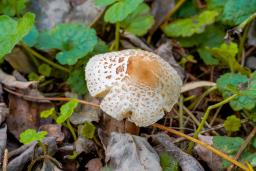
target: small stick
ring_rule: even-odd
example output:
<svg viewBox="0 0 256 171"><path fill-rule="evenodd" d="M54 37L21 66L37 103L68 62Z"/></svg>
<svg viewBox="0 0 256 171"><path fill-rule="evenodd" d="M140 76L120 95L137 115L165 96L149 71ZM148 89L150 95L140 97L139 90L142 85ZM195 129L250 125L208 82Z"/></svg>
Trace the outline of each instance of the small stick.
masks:
<svg viewBox="0 0 256 171"><path fill-rule="evenodd" d="M166 127L162 125L156 123L152 125L153 127L158 128L165 131L175 134L175 135L183 137L189 140L202 146L206 148L215 154L230 162L244 170L248 170L248 168L246 166L239 162L235 160L226 154L214 148L210 145L204 142L189 136L178 131L172 129L168 127Z"/></svg>
<svg viewBox="0 0 256 171"><path fill-rule="evenodd" d="M8 150L7 147L4 151L3 165L2 169L4 170L2 171L7 171L8 159Z"/></svg>
<svg viewBox="0 0 256 171"><path fill-rule="evenodd" d="M245 141L241 146L239 150L234 158L235 160L239 160L238 159L241 155L242 153L250 142L251 142L252 138L255 136L256 132L256 127L253 128L253 129L247 137ZM233 167L233 165L229 165L231 166L227 169L227 171L231 171Z"/></svg>

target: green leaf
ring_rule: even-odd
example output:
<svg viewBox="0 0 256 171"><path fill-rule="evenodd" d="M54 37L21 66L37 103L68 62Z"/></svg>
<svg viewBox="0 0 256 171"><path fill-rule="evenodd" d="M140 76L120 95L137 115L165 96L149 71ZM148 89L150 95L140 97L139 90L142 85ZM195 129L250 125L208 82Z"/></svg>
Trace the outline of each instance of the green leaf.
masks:
<svg viewBox="0 0 256 171"><path fill-rule="evenodd" d="M0 31L0 61L6 54L10 53L13 48L24 36L28 34L28 33L31 29L33 25L35 17L32 13L26 13L22 18L17 21L13 20L13 19L7 16L0 16L0 26L1 24Z"/></svg>
<svg viewBox="0 0 256 171"><path fill-rule="evenodd" d="M252 145L256 150L256 137L254 137L252 141Z"/></svg>
<svg viewBox="0 0 256 171"><path fill-rule="evenodd" d="M36 27L35 26L34 24L32 28L30 31L23 39L24 43L28 45L29 47L33 47L36 43L38 39L39 33Z"/></svg>
<svg viewBox="0 0 256 171"><path fill-rule="evenodd" d="M219 64L219 61L211 55L207 49L203 48L199 48L198 50L197 48L198 54L199 52L200 57L204 62L205 64L210 65L215 65Z"/></svg>
<svg viewBox="0 0 256 171"><path fill-rule="evenodd" d="M32 129L28 129L24 131L20 134L20 142L24 144L28 144L34 141L42 141L48 133L46 131L36 132L36 130Z"/></svg>
<svg viewBox="0 0 256 171"><path fill-rule="evenodd" d="M232 95L233 94L238 93L240 94L229 103L233 110L238 111L244 109L248 110L252 110L256 105L256 99L255 94L256 90L251 87L250 83L248 87L249 79L244 75L231 73L227 73L223 75L217 80L217 86L223 97L226 98ZM249 94L243 93L244 91L248 91L252 93ZM253 78L254 80L256 79L254 78Z"/></svg>
<svg viewBox="0 0 256 171"><path fill-rule="evenodd" d="M245 68L244 70L237 61L236 59L236 55L238 52L238 47L236 43L230 42L232 43L224 43L219 47L211 48L207 48L208 51L215 57L222 61L225 65L229 66L230 70L233 72L237 71L244 72L245 72Z"/></svg>
<svg viewBox="0 0 256 171"><path fill-rule="evenodd" d="M95 127L92 123L88 122L85 122L82 129L82 135L87 138L90 139L92 139L94 136L96 127L95 129Z"/></svg>
<svg viewBox="0 0 256 171"><path fill-rule="evenodd" d="M172 37L177 37L181 36L183 37L187 37L191 36L196 33L201 33L205 31L206 26L211 24L214 23L215 19L218 15L218 12L214 11L203 11L203 12L196 16L190 18L182 19L177 20L165 26L164 26L163 30L167 36Z"/></svg>
<svg viewBox="0 0 256 171"><path fill-rule="evenodd" d="M56 57L58 61L62 64L66 64L71 65L76 64L77 60L82 58L92 51L97 42L97 38L95 30L89 28L80 24L61 24L48 31L41 33L39 36L38 42L36 46L40 49L47 50L55 48L56 49L61 50L61 52L57 53Z"/></svg>
<svg viewBox="0 0 256 171"><path fill-rule="evenodd" d="M227 118L224 122L224 127L226 131L231 132L235 132L239 130L241 126L241 120L234 115L228 117Z"/></svg>
<svg viewBox="0 0 256 171"><path fill-rule="evenodd" d="M55 107L51 108L47 110L45 110L40 113L40 117L43 118L47 118L54 114L55 114L55 108L53 108Z"/></svg>
<svg viewBox="0 0 256 171"><path fill-rule="evenodd" d="M198 14L199 11L198 4L197 0L188 0L190 1L185 1L185 2L175 14L175 17L178 18L184 18L191 17Z"/></svg>
<svg viewBox="0 0 256 171"><path fill-rule="evenodd" d="M231 154L236 154L236 153L240 148L240 147L244 142L244 140L242 138L238 137L234 137L218 136L214 136L213 139L213 146L218 149L230 155Z"/></svg>
<svg viewBox="0 0 256 171"><path fill-rule="evenodd" d="M46 77L49 77L51 73L52 68L47 64L41 64L38 69L40 74L41 74Z"/></svg>
<svg viewBox="0 0 256 171"><path fill-rule="evenodd" d="M16 14L16 15L20 15L25 10L26 4L29 1L27 0L2 0L0 3L0 13L2 13L6 15L13 16Z"/></svg>
<svg viewBox="0 0 256 171"><path fill-rule="evenodd" d="M32 73L29 73L28 77L29 81L39 81L40 80L40 76L34 72L30 72Z"/></svg>
<svg viewBox="0 0 256 171"><path fill-rule="evenodd" d="M231 25L237 25L241 23L251 15L256 12L256 0L236 0L235 4L233 0L228 0L224 7L222 21Z"/></svg>
<svg viewBox="0 0 256 171"><path fill-rule="evenodd" d="M144 1L142 0L120 0L108 8L105 14L104 19L106 22L115 23L122 21L130 14L134 11L135 11L138 6Z"/></svg>
<svg viewBox="0 0 256 171"><path fill-rule="evenodd" d="M117 1L119 0L96 0L96 2L95 2L97 6L107 6L112 4Z"/></svg>
<svg viewBox="0 0 256 171"><path fill-rule="evenodd" d="M167 154L169 153L163 152L165 153L161 153L160 156L160 164L163 170L164 171L179 171L179 167L178 162L174 159L176 158L174 158L169 155Z"/></svg>
<svg viewBox="0 0 256 171"><path fill-rule="evenodd" d="M133 33L136 35L141 36L147 33L148 30L150 29L154 22L154 17L151 15L150 10L150 9L147 4L143 3L141 4L140 4L132 14L128 16L125 20L121 22L121 27L128 31L129 32Z"/></svg>
<svg viewBox="0 0 256 171"><path fill-rule="evenodd" d="M207 26L204 32L199 34L195 34L189 37L181 37L177 38L177 39L183 47L188 47L199 46L203 48L208 47L219 47L222 42L223 44L224 40L225 32L224 25L223 27L220 23L208 26Z"/></svg>
<svg viewBox="0 0 256 171"><path fill-rule="evenodd" d="M69 77L67 81L67 82L70 87L72 91L80 95L83 95L87 93L88 92L85 80L84 70L74 70L69 76Z"/></svg>
<svg viewBox="0 0 256 171"><path fill-rule="evenodd" d="M61 106L60 111L60 116L58 116L57 121L56 119L57 124L61 124L67 120L73 113L78 104L78 101L74 99L70 101Z"/></svg>

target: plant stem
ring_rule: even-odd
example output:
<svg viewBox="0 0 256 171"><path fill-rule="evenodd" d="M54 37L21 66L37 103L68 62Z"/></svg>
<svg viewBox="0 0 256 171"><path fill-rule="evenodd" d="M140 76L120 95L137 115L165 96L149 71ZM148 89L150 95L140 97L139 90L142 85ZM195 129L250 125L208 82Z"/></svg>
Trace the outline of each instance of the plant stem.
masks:
<svg viewBox="0 0 256 171"><path fill-rule="evenodd" d="M67 127L70 131L73 137L74 141L78 140L77 139L76 133L75 133L74 129L70 123L69 119L66 121L67 125L66 124Z"/></svg>
<svg viewBox="0 0 256 171"><path fill-rule="evenodd" d="M217 155L226 160L227 160L237 166L244 170L248 170L248 168L246 166L230 157L226 154L216 149L210 145L204 142L189 136L185 134L165 126L156 123L152 125L153 127L158 128L160 129L174 134L187 139L204 147L212 152Z"/></svg>
<svg viewBox="0 0 256 171"><path fill-rule="evenodd" d="M65 72L70 73L70 71L66 68L60 65L55 63L50 60L49 60L37 52L35 51L31 48L24 44L21 44L23 48L36 57L41 60L55 68L61 70Z"/></svg>
<svg viewBox="0 0 256 171"><path fill-rule="evenodd" d="M179 0L175 6L170 10L166 16L164 21L163 24L163 25L167 24L168 21L173 14L183 5L186 0Z"/></svg>
<svg viewBox="0 0 256 171"><path fill-rule="evenodd" d="M233 95L216 104L212 105L207 108L206 112L203 117L200 123L200 124L195 132L193 137L196 138L198 138L198 136L202 129L208 117L211 110L219 107L229 102L233 99L239 95L237 94L233 94ZM188 149L188 153L191 153L193 148L194 144L195 143L191 142L190 141Z"/></svg>
<svg viewBox="0 0 256 171"><path fill-rule="evenodd" d="M198 99L199 100L197 100L188 107L188 108L193 110L194 111L198 106L204 98L205 97L211 93L212 92L216 90L217 88L217 86L214 86L212 87L207 90L201 95L200 96Z"/></svg>
<svg viewBox="0 0 256 171"><path fill-rule="evenodd" d="M116 24L115 37L115 49L113 50L119 50L119 46L120 32L120 22L117 22Z"/></svg>
<svg viewBox="0 0 256 171"><path fill-rule="evenodd" d="M184 130L183 127L184 129L184 124L183 126L184 122L183 109L183 96L180 96L179 103L179 127L181 132L185 131Z"/></svg>

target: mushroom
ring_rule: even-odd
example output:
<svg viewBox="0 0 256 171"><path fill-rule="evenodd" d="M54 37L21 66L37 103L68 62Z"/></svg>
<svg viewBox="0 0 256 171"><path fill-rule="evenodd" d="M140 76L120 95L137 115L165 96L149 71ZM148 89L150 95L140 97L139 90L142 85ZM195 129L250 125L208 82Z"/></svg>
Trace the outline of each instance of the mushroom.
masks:
<svg viewBox="0 0 256 171"><path fill-rule="evenodd" d="M100 107L105 113L118 120L122 120L126 118L140 127L148 126L156 122L164 116L164 111L169 112L177 101L179 96L182 84L182 80L181 79L173 67L172 67L159 56L153 53L136 49L128 49L130 50L125 50L96 55L89 60L85 69L85 77L87 82L87 86L90 94L95 97L103 97Z"/></svg>

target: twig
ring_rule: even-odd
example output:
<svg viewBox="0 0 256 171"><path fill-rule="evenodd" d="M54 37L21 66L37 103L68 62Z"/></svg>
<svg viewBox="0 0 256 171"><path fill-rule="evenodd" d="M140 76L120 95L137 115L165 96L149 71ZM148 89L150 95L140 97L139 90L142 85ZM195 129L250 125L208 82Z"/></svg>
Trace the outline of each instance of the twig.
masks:
<svg viewBox="0 0 256 171"><path fill-rule="evenodd" d="M13 91L5 87L4 86L4 90L8 91L8 92L17 96L21 98L25 98L24 99L33 101L34 100L41 100L56 101L69 101L73 99L74 98L58 97L38 97L26 95ZM76 99L79 103L86 105L88 105L99 108L101 106L95 103L89 102L84 100ZM46 101L44 101L47 103L50 103Z"/></svg>
<svg viewBox="0 0 256 171"><path fill-rule="evenodd" d="M181 89L181 93L183 93L197 88L204 87L211 87L216 86L216 83L208 81L194 81L196 82L192 82L184 84Z"/></svg>
<svg viewBox="0 0 256 171"><path fill-rule="evenodd" d="M156 123L152 125L153 127L158 128L165 131L172 133L178 136L183 137L189 140L202 146L206 148L215 154L221 157L226 160L227 160L240 168L244 170L248 170L248 168L246 166L230 157L226 154L214 148L210 145L204 142L189 136L180 132L164 126Z"/></svg>
<svg viewBox="0 0 256 171"><path fill-rule="evenodd" d="M217 88L217 86L214 86L212 87L207 90L201 95L200 96L198 100L196 101L194 101L196 102L192 104L189 108L192 108L192 110L195 110L204 98L205 97L211 93L212 92L216 90Z"/></svg>
<svg viewBox="0 0 256 171"><path fill-rule="evenodd" d="M200 124L195 132L193 137L196 138L197 138L205 123L208 117L211 110L219 107L229 102L233 99L239 95L237 94L233 94L233 95L216 104L212 105L208 107L204 116L203 117L201 122L200 123ZM192 143L191 141L188 148L188 152L191 153L194 145L193 141Z"/></svg>
<svg viewBox="0 0 256 171"><path fill-rule="evenodd" d="M4 152L3 163L2 167L2 171L7 171L8 159L8 149L5 149Z"/></svg>
<svg viewBox="0 0 256 171"><path fill-rule="evenodd" d="M119 39L120 35L120 24L118 21L116 24L115 37L115 50L119 50L119 41L120 37Z"/></svg>
<svg viewBox="0 0 256 171"><path fill-rule="evenodd" d="M183 96L180 96L179 103L179 127L181 131L182 132L183 132L184 124L183 126L184 122L183 109Z"/></svg>
<svg viewBox="0 0 256 171"><path fill-rule="evenodd" d="M238 160L242 153L250 142L251 142L252 138L255 136L256 132L256 128L255 126L249 135L248 135L245 141L241 146L239 150L234 158L236 160ZM229 165L231 166L227 169L227 171L231 171L233 167L233 165Z"/></svg>
<svg viewBox="0 0 256 171"><path fill-rule="evenodd" d="M201 134L207 133L208 132L215 131L224 127L224 124L219 124L211 128L201 131ZM179 138L174 141L174 143L178 143L187 139L182 137L180 138ZM243 119L242 121L241 119L241 124L248 122L248 119ZM193 133L191 133L186 135L190 136L192 136L195 134ZM175 128L173 127L172 127L170 128Z"/></svg>
<svg viewBox="0 0 256 171"><path fill-rule="evenodd" d="M164 25L165 25L173 14L183 5L186 0L179 0L178 3L174 6L175 7L171 9L166 16L164 21L163 24Z"/></svg>

